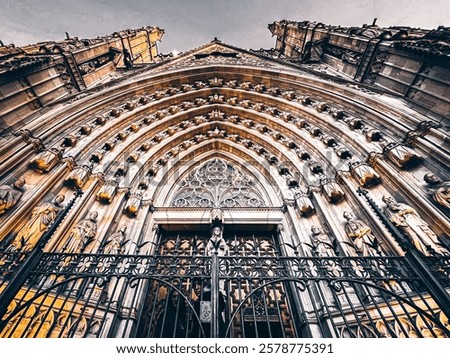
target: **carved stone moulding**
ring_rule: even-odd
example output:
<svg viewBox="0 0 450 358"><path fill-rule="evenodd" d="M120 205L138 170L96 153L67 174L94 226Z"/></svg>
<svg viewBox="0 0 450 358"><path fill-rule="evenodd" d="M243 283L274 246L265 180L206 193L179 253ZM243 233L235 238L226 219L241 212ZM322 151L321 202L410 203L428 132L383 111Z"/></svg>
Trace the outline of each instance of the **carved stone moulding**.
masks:
<svg viewBox="0 0 450 358"><path fill-rule="evenodd" d="M140 156L139 153L135 152L133 152L127 157L126 161L129 163L134 163L138 161Z"/></svg>
<svg viewBox="0 0 450 358"><path fill-rule="evenodd" d="M63 145L67 147L74 147L77 143L78 140L76 136L72 134L68 134L63 140Z"/></svg>
<svg viewBox="0 0 450 358"><path fill-rule="evenodd" d="M83 166L78 166L73 169L69 174L65 181L65 185L74 188L82 188L86 183L90 176L92 172L92 165L81 165Z"/></svg>
<svg viewBox="0 0 450 358"><path fill-rule="evenodd" d="M91 159L94 163L98 163L103 159L105 152L104 154L104 150L98 150L92 154Z"/></svg>
<svg viewBox="0 0 450 358"><path fill-rule="evenodd" d="M372 128L365 128L364 130L363 128L363 133L364 133L367 140L368 141L380 141L382 137L381 133L379 130Z"/></svg>
<svg viewBox="0 0 450 358"><path fill-rule="evenodd" d="M117 144L115 140L110 140L106 142L105 143L103 147L104 149L109 151L113 149L116 145Z"/></svg>
<svg viewBox="0 0 450 358"><path fill-rule="evenodd" d="M105 203L110 203L113 199L117 192L117 181L113 179L111 179L106 182L100 189L96 196L98 201Z"/></svg>
<svg viewBox="0 0 450 358"><path fill-rule="evenodd" d="M296 203L298 208L301 215L301 216L306 217L310 216L315 213L315 208L310 198L305 194L301 195L296 198Z"/></svg>
<svg viewBox="0 0 450 358"><path fill-rule="evenodd" d="M0 215L5 213L8 210L15 206L21 198L25 190L24 186L26 183L25 179L22 177L15 181L12 185L5 185L7 184L0 185Z"/></svg>
<svg viewBox="0 0 450 358"><path fill-rule="evenodd" d="M142 198L142 194L138 192L137 193L131 194L130 195L128 199L124 208L124 212L129 216L134 218L137 214L141 205Z"/></svg>
<svg viewBox="0 0 450 358"><path fill-rule="evenodd" d="M361 129L365 126L364 125L362 121L360 119L354 118L348 117L350 118L346 118L345 121L347 124L352 130Z"/></svg>
<svg viewBox="0 0 450 358"><path fill-rule="evenodd" d="M85 124L80 127L79 132L84 135L89 135L92 131L92 127L89 125Z"/></svg>
<svg viewBox="0 0 450 358"><path fill-rule="evenodd" d="M104 125L106 122L106 118L103 116L97 116L95 119L95 123L98 125Z"/></svg>
<svg viewBox="0 0 450 358"><path fill-rule="evenodd" d="M56 148L52 148L42 152L38 154L30 161L29 166L38 172L43 173L47 173L60 161L62 157L63 149Z"/></svg>
<svg viewBox="0 0 450 358"><path fill-rule="evenodd" d="M334 149L336 153L339 157L339 158L343 159L347 159L352 157L352 155L349 149L343 146L336 146L338 147L334 147Z"/></svg>
<svg viewBox="0 0 450 358"><path fill-rule="evenodd" d="M423 159L415 153L412 149L401 144L395 143L389 143L384 147L383 151L384 155L388 158L398 167L402 169L411 169L416 167L422 163Z"/></svg>
<svg viewBox="0 0 450 358"><path fill-rule="evenodd" d="M351 172L353 176L358 182L361 185L366 188L374 187L381 183L381 179L377 172L373 168L366 164L358 162L350 163Z"/></svg>
<svg viewBox="0 0 450 358"><path fill-rule="evenodd" d="M330 178L321 178L320 182L321 186L321 190L322 192L330 203L335 204L339 203L340 202L345 199L345 194L341 187L340 186L334 179Z"/></svg>

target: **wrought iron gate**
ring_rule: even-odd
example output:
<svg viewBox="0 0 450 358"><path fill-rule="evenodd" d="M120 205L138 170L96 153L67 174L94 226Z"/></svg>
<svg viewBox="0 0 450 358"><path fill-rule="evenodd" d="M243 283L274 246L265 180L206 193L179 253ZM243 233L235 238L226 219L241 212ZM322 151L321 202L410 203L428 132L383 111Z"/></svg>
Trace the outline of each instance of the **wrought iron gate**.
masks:
<svg viewBox="0 0 450 358"><path fill-rule="evenodd" d="M443 307L429 286L406 257L329 257L283 256L272 236L265 234L225 236L226 254L220 244L208 249L208 235L169 234L162 236L158 250L152 255L124 255L40 253L38 261L32 261L23 253L0 252L0 283L1 295L0 306L6 307L1 317L0 337L450 337L448 307ZM449 289L450 257L428 257L421 259L438 284ZM20 287L14 284L20 272L24 273Z"/></svg>

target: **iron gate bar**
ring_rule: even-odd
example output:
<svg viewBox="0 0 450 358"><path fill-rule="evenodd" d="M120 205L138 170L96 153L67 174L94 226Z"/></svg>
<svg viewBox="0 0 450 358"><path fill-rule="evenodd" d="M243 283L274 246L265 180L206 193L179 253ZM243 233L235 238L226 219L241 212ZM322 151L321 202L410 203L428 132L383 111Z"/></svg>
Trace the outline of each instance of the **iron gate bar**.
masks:
<svg viewBox="0 0 450 358"><path fill-rule="evenodd" d="M88 278L107 282L111 279L125 278L130 285L141 280L152 279L170 286L173 279L188 277L192 279L210 279L212 271L217 273L216 281L241 279L267 281L252 290L254 292L277 282L293 282L297 283L326 282L333 286L337 283L350 282L355 284L374 288L395 297L403 308L402 302L415 309L419 313L441 328L443 332L450 333L438 320L415 304L402 286L406 298L372 282L386 283L392 289L390 281L399 280L406 283L423 282L409 264L405 257L292 257L286 256L218 257L215 270L212 262L215 256L182 256L164 255L148 256L88 254L42 253L42 259L34 270L29 270L28 278L34 275L49 277L53 275L70 277L47 288L3 318L1 329L5 327L7 321L16 314L30 305L40 297L47 294L52 290L73 281L76 288L75 281ZM433 266L446 266L448 257L432 259ZM429 311L434 312L420 291L413 294L421 298ZM338 264L341 270L337 273L330 270L330 263ZM239 308L230 317L228 332L237 313ZM240 297L240 307L250 296ZM383 315L380 314L388 330L393 333ZM67 258L72 263L68 266L60 266ZM316 318L320 316L316 306L312 306L316 313ZM82 310L86 309L89 300L85 300ZM193 308L188 298L183 296L189 306ZM336 293L332 290L335 300L339 300ZM403 310L412 322L407 309ZM346 320L346 313L342 311L342 318ZM350 299L344 285L344 294ZM399 328L407 335L401 323ZM431 329L430 325L425 319L425 324ZM358 318L358 313L353 311L354 316ZM351 329L350 323L346 322L346 326ZM382 266L382 271L374 269ZM356 292L361 302L363 298ZM371 316L365 311L369 321ZM374 309L379 310L377 302ZM392 318L399 320L393 313ZM362 334L367 335L363 328ZM67 301L70 296L64 296ZM95 307L100 307L98 301ZM215 334L219 333L217 326ZM255 267L258 271L255 276ZM336 306L341 310L340 304ZM368 294L373 298L373 293ZM382 296L386 303L386 297ZM362 328L362 322L358 323ZM323 333L325 328L321 326ZM194 309L195 315L199 318Z"/></svg>
<svg viewBox="0 0 450 358"><path fill-rule="evenodd" d="M12 276L4 289L0 295L0 319L4 316L7 311L9 305L25 283L33 269L38 265L43 255L43 249L46 244L53 235L56 230L75 203L78 198L82 196L83 192L78 189L74 194L74 198L67 204L65 208L58 213L50 228L43 235L36 245L31 251L27 258L26 254L20 255L26 257L25 261L22 263L19 262L19 268ZM0 332L3 328L3 321L0 321Z"/></svg>

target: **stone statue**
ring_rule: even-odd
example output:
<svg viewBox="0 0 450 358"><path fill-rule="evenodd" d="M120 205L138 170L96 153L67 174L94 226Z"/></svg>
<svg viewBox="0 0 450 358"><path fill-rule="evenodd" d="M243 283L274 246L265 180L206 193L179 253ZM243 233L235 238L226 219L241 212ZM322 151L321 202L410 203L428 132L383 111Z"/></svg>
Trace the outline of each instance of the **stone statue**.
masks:
<svg viewBox="0 0 450 358"><path fill-rule="evenodd" d="M111 254L116 255L121 254L124 252L124 248L127 241L125 241L125 235L127 228L125 225L120 228L118 232L110 236L103 247L102 252L105 254Z"/></svg>
<svg viewBox="0 0 450 358"><path fill-rule="evenodd" d="M215 248L217 249L218 255L219 256L224 256L229 255L229 246L228 246L223 238L222 234L222 230L219 226L215 226L212 231L212 235L206 246L206 254L210 256L215 252Z"/></svg>
<svg viewBox="0 0 450 358"><path fill-rule="evenodd" d="M325 256L323 257L332 256L336 256L336 253L330 240L327 234L319 227L315 225L311 227L311 239L315 252L319 256Z"/></svg>
<svg viewBox="0 0 450 358"><path fill-rule="evenodd" d="M125 65L126 69L131 70L129 69L133 69L133 60L132 56L130 52L127 48L124 48L123 51L123 61Z"/></svg>
<svg viewBox="0 0 450 358"><path fill-rule="evenodd" d="M344 212L343 217L348 221L345 225L345 230L348 236L352 241L358 253L362 256L379 256L379 253L376 249L377 241L374 235L372 234L371 229L366 223L359 219L351 212Z"/></svg>
<svg viewBox="0 0 450 358"><path fill-rule="evenodd" d="M384 211L386 215L393 224L400 229L400 231L408 237L416 248L425 255L431 255L427 247L427 246L431 247L438 254L448 253L448 251L443 248L439 242L437 236L429 227L427 223L423 221L415 209L403 203L397 203L394 198L383 196L382 200L387 205Z"/></svg>
<svg viewBox="0 0 450 358"><path fill-rule="evenodd" d="M14 182L12 186L8 185L0 185L0 214L4 214L6 210L8 210L14 206L15 206L22 196L24 191L25 179L23 178L19 178Z"/></svg>
<svg viewBox="0 0 450 358"><path fill-rule="evenodd" d="M424 180L428 185L429 192L436 203L444 207L445 208L450 209L450 182L448 181L445 182L435 175L430 173L424 175Z"/></svg>
<svg viewBox="0 0 450 358"><path fill-rule="evenodd" d="M78 222L72 229L67 241L63 248L63 252L70 253L77 253L81 252L86 246L94 237L97 231L97 227L96 220L98 215L99 214L95 211L90 214L89 219L83 219Z"/></svg>
<svg viewBox="0 0 450 358"><path fill-rule="evenodd" d="M217 256L222 257L228 256L230 252L229 247L226 242L223 238L222 231L221 227L215 226L212 230L212 235L206 246L206 255L211 256L217 251ZM219 285L220 291L225 295L225 280L219 279Z"/></svg>
<svg viewBox="0 0 450 358"><path fill-rule="evenodd" d="M42 205L35 208L32 213L31 217L19 231L14 239L7 248L8 251L20 251L27 252L32 250L44 233L53 222L62 208L61 205L65 199L64 195L59 195L54 198L53 202L47 202Z"/></svg>

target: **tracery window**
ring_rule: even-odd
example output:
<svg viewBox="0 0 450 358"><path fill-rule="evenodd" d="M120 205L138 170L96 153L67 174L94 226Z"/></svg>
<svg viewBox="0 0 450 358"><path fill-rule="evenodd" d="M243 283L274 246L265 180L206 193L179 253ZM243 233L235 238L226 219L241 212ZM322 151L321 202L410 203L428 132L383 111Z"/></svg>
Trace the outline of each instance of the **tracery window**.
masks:
<svg viewBox="0 0 450 358"><path fill-rule="evenodd" d="M209 161L201 167L195 169L187 178L182 181L180 188L172 201L171 206L176 207L223 207L227 208L240 207L265 207L266 204L261 196L255 189L255 180L241 171L232 166L223 159L216 158Z"/></svg>

